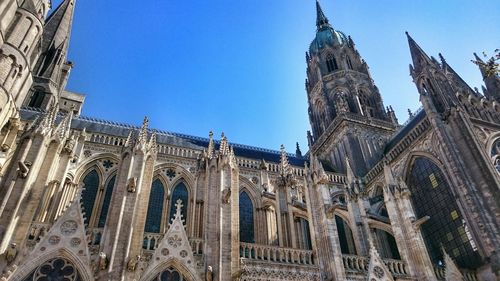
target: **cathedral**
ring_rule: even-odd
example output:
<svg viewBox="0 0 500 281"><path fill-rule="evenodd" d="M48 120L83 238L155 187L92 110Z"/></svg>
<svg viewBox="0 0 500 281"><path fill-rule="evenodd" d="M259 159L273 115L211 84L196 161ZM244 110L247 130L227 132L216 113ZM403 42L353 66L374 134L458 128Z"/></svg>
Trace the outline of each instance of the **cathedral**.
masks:
<svg viewBox="0 0 500 281"><path fill-rule="evenodd" d="M410 73L417 88L422 106L403 124L399 123L392 108L384 105L381 95L351 37L334 28L316 0L316 33L306 53L306 91L311 129L308 133L308 152L267 149L232 143L226 135L199 137L148 128L147 117L139 127L81 116L85 96L65 90L73 64L67 58L76 0L65 0L49 14L51 0L1 0L0 10L0 281L62 280L67 281L111 280L162 281L305 281L361 280L378 281L427 281L446 280L487 281L500 279L500 76L480 66L485 86L482 93L466 84L440 54L438 59L427 54L407 32L411 60Z"/></svg>

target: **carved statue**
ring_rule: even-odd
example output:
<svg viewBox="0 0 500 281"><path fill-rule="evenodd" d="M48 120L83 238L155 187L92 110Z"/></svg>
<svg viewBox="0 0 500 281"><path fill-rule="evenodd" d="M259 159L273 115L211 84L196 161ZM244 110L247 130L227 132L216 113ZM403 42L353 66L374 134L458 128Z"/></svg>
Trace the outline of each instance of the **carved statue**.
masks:
<svg viewBox="0 0 500 281"><path fill-rule="evenodd" d="M6 255L5 257L8 264L12 263L15 259L17 255L17 244L15 243L11 243L7 249L6 251Z"/></svg>
<svg viewBox="0 0 500 281"><path fill-rule="evenodd" d="M127 270L131 272L134 272L136 269L139 262L142 256L138 255L135 257L130 258L127 264Z"/></svg>
<svg viewBox="0 0 500 281"><path fill-rule="evenodd" d="M337 110L339 113L343 112L347 112L349 111L349 107L345 97L343 93L339 93L341 94L338 94L336 99L337 105Z"/></svg>
<svg viewBox="0 0 500 281"><path fill-rule="evenodd" d="M222 192L222 199L223 203L229 203L230 198L231 194L231 190L229 188L225 188Z"/></svg>
<svg viewBox="0 0 500 281"><path fill-rule="evenodd" d="M107 269L109 262L109 261L105 253L104 252L100 252L99 255L99 270L103 270Z"/></svg>
<svg viewBox="0 0 500 281"><path fill-rule="evenodd" d="M130 178L128 182L127 187L128 192L133 193L137 192L136 191L136 178L134 177L132 178Z"/></svg>
<svg viewBox="0 0 500 281"><path fill-rule="evenodd" d="M25 162L19 161L18 164L19 168L18 173L19 177L24 178L26 178L28 174L30 169L29 168Z"/></svg>
<svg viewBox="0 0 500 281"><path fill-rule="evenodd" d="M206 273L206 281L212 281L213 279L213 271L212 266L208 266Z"/></svg>

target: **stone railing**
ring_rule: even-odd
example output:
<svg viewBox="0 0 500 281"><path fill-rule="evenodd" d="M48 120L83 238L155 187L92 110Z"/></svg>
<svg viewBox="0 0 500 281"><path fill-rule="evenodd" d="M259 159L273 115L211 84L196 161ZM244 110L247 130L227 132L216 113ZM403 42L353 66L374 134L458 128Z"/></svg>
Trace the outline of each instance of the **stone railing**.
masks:
<svg viewBox="0 0 500 281"><path fill-rule="evenodd" d="M369 261L369 257L353 255L346 255L342 255L344 267L347 273L364 273L368 272ZM408 276L409 274L406 264L402 260L384 259L383 260L386 266L393 276Z"/></svg>
<svg viewBox="0 0 500 281"><path fill-rule="evenodd" d="M285 248L276 246L264 245L249 243L243 243L243 241L240 245L240 257L251 260L258 260L292 264L313 265L315 264L314 255L312 250L306 250L289 248Z"/></svg>
<svg viewBox="0 0 500 281"><path fill-rule="evenodd" d="M148 250L154 250L157 248L163 237L163 234L157 233L149 233L145 232L144 234L143 245L143 249Z"/></svg>
<svg viewBox="0 0 500 281"><path fill-rule="evenodd" d="M203 254L203 252L204 240L200 238L191 238L189 240L191 247L192 250L194 255L199 255Z"/></svg>
<svg viewBox="0 0 500 281"><path fill-rule="evenodd" d="M461 269L461 273L464 278L464 281L477 281L480 279L478 279L476 274L474 271ZM443 267L434 266L434 271L438 280L445 280L445 268Z"/></svg>

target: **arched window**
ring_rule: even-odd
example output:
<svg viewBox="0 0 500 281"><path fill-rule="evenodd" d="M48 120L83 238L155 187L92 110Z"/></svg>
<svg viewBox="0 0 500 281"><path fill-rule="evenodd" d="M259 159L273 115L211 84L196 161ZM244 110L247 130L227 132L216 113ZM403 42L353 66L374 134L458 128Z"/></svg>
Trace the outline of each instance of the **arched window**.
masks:
<svg viewBox="0 0 500 281"><path fill-rule="evenodd" d="M114 186L116 178L116 175L113 175L108 182L106 188L105 195L103 201L100 215L98 223L98 227L104 227L108 213Z"/></svg>
<svg viewBox="0 0 500 281"><path fill-rule="evenodd" d="M91 219L96 199L99 186L99 176L96 170L92 169L84 178L82 182L84 185L84 189L82 192L81 200L83 205L84 217L87 224L89 224Z"/></svg>
<svg viewBox="0 0 500 281"><path fill-rule="evenodd" d="M338 235L340 243L341 249L342 254L356 254L356 251L354 241L351 230L348 224L340 217L336 215L335 216L335 217L337 228Z"/></svg>
<svg viewBox="0 0 500 281"><path fill-rule="evenodd" d="M156 233L160 233L162 218L164 199L164 195L165 193L163 184L160 179L156 179L152 184L149 198L148 209L145 226L145 232Z"/></svg>
<svg viewBox="0 0 500 281"><path fill-rule="evenodd" d="M297 217L295 220L297 237L297 244L300 249L312 250L312 246L310 232L309 224L308 220L305 219L301 217Z"/></svg>
<svg viewBox="0 0 500 281"><path fill-rule="evenodd" d="M188 223L187 222L188 217L188 213L189 195L188 190L184 182L179 182L172 191L170 203L169 222L168 220L169 224L173 219L176 212L176 205L175 207L176 202L180 199L182 202L182 206L181 213L183 217L181 218L184 220L184 224Z"/></svg>
<svg viewBox="0 0 500 281"><path fill-rule="evenodd" d="M419 218L430 216L430 220L422 225L422 232L431 260L438 265L442 260L441 245L450 255L457 263L460 267L477 268L480 264L480 257L467 225L462 215L455 198L451 192L450 186L440 168L434 163L428 159L423 157L416 157L414 161L407 179L407 184L411 192L416 216Z"/></svg>
<svg viewBox="0 0 500 281"><path fill-rule="evenodd" d="M491 151L491 158L494 165L498 172L500 173L500 138L493 143Z"/></svg>
<svg viewBox="0 0 500 281"><path fill-rule="evenodd" d="M329 54L326 61L327 67L328 72L332 72L338 69L338 65L334 56Z"/></svg>
<svg viewBox="0 0 500 281"><path fill-rule="evenodd" d="M377 240L376 243L378 252L379 252L382 258L395 259L399 260L400 259L401 259L395 238L389 233L383 230L379 229L373 229L374 235Z"/></svg>
<svg viewBox="0 0 500 281"><path fill-rule="evenodd" d="M82 280L79 273L74 264L67 260L63 258L57 258L45 262L38 267L25 278L24 277L23 281L48 280L73 280L77 281Z"/></svg>
<svg viewBox="0 0 500 281"><path fill-rule="evenodd" d="M348 68L352 70L353 68L351 60L350 60L349 56L346 56L346 60Z"/></svg>
<svg viewBox="0 0 500 281"><path fill-rule="evenodd" d="M255 243L254 234L254 210L253 204L247 192L244 191L240 193L239 200L239 213L240 235L240 241L248 243Z"/></svg>
<svg viewBox="0 0 500 281"><path fill-rule="evenodd" d="M150 281L184 281L188 280L180 273L174 268L173 267L169 267L169 268L165 270Z"/></svg>
<svg viewBox="0 0 500 281"><path fill-rule="evenodd" d="M28 105L30 107L36 108L40 108L42 104L45 97L45 93L43 91L39 90L35 90L32 96Z"/></svg>

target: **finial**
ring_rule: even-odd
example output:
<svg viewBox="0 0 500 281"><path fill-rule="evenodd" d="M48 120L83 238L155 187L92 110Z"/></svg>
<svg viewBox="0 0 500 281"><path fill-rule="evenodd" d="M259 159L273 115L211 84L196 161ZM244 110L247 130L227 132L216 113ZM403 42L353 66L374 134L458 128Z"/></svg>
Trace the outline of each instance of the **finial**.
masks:
<svg viewBox="0 0 500 281"><path fill-rule="evenodd" d="M178 199L175 204L176 210L176 212L174 216L174 219L182 219L182 206L183 208L182 200L180 199Z"/></svg>
<svg viewBox="0 0 500 281"><path fill-rule="evenodd" d="M298 158L302 157L302 153L298 142L296 142L296 157L300 157Z"/></svg>
<svg viewBox="0 0 500 281"><path fill-rule="evenodd" d="M316 25L318 30L326 26L330 26L329 22L327 18L323 12L321 6L319 2L319 0L316 0L316 6L317 14Z"/></svg>

